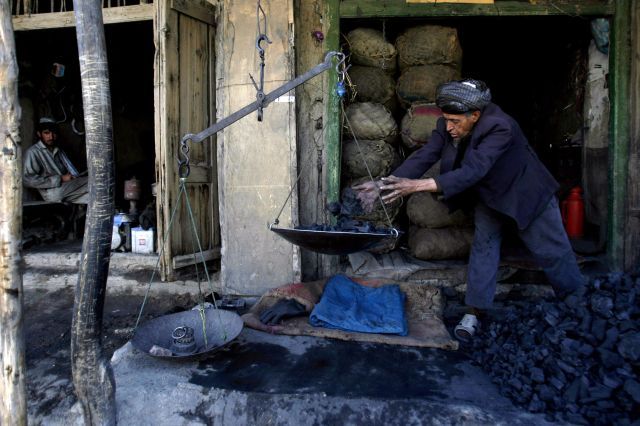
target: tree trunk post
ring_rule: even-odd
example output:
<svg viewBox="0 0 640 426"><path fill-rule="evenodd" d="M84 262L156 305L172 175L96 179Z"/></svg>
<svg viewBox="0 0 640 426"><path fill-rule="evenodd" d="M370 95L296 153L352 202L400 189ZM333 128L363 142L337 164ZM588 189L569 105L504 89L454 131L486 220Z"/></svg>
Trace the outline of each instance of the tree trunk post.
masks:
<svg viewBox="0 0 640 426"><path fill-rule="evenodd" d="M115 381L109 360L105 358L101 341L103 312L110 257L112 228L114 209L114 173L112 133L112 114L101 0L74 0L76 27L81 77L89 177L89 197L81 259L75 296L72 326L71 348L73 381L77 397L82 405L85 423L89 425L116 425Z"/></svg>
<svg viewBox="0 0 640 426"><path fill-rule="evenodd" d="M0 153L0 220L0 361L2 369L0 383L0 424L13 425L27 425L27 411L25 377L25 346L23 332L23 286L21 269L22 187L22 151L19 132L20 110L18 95L18 71L10 5L9 1L0 1L0 138L2 138L2 149Z"/></svg>

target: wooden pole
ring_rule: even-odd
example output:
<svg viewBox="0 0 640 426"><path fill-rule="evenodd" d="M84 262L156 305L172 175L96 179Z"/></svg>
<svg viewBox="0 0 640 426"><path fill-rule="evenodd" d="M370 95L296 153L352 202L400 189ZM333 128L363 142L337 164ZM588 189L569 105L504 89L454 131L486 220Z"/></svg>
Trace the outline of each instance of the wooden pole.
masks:
<svg viewBox="0 0 640 426"><path fill-rule="evenodd" d="M27 412L25 378L25 347L23 333L23 285L20 267L21 259L22 193L22 157L19 132L20 112L18 96L18 68L16 58L10 3L6 1L0 1L0 137L3 143L0 153L0 304L0 365L1 369L0 390L0 424L11 425L27 425Z"/></svg>
<svg viewBox="0 0 640 426"><path fill-rule="evenodd" d="M77 396L82 406L85 423L91 425L116 425L115 381L109 360L105 358L101 342L104 301L109 266L112 226L114 210L114 162L112 134L112 117L105 38L101 4L101 0L74 0L76 28L81 77L89 179L89 199L79 273L75 296L72 326L71 347L73 382Z"/></svg>

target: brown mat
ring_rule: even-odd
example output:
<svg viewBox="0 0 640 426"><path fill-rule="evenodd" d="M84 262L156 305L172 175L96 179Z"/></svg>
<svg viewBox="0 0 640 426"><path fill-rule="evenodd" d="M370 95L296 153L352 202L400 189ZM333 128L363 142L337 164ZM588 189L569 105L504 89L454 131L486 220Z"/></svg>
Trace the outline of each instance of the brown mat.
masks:
<svg viewBox="0 0 640 426"><path fill-rule="evenodd" d="M259 316L281 299L295 299L306 307L309 314L320 299L327 280L289 284L272 290L265 294L242 318L247 327L275 334L294 335L302 335L332 338L344 340L381 343L419 347L428 347L454 350L458 349L458 342L452 339L442 320L443 302L441 293L438 288L430 286L384 280L366 280L351 278L360 284L372 287L379 287L386 284L398 284L406 296L405 311L407 317L409 332L407 336L367 333L351 332L312 326L308 323L308 316L289 319L284 321L279 325L271 326L260 323Z"/></svg>

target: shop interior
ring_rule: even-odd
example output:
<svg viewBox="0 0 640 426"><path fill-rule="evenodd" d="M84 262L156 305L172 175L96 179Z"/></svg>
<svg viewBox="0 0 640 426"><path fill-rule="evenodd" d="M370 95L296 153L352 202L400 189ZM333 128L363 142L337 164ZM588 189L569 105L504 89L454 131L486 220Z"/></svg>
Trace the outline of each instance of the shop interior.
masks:
<svg viewBox="0 0 640 426"><path fill-rule="evenodd" d="M589 19L567 16L526 17L463 17L451 19L429 18L342 19L341 24L342 38L353 29L361 27L373 28L382 32L386 40L392 43L407 28L428 24L449 26L457 29L463 55L461 71L462 78L475 78L485 81L491 89L494 102L518 121L539 157L560 184L557 194L560 203L567 198L571 189L585 184L587 179L591 182L590 193L606 200L607 182L606 154L598 164L584 164L583 134L588 124L584 117L585 89L588 73L589 46L593 39ZM584 224L584 236L571 242L578 253L592 254L603 252L606 240L606 221L589 222L588 217ZM406 110L401 110L395 114L398 124ZM589 204L589 194L585 194L584 204ZM606 212L606 204L597 207Z"/></svg>
<svg viewBox="0 0 640 426"><path fill-rule="evenodd" d="M145 211L155 213L155 204L152 187L156 180L155 164L153 70L154 50L152 21L111 24L105 27L112 109L115 170L115 202L116 212L128 213L135 210L137 215ZM36 142L35 125L41 117L52 117L59 125L58 144L66 153L78 171L87 171L85 132L83 120L82 95L77 45L74 28L53 29L15 32L16 46L19 68L19 94L22 111L21 127L24 151ZM39 200L37 191L25 189L25 245L55 241L62 235L69 236L72 225L65 216L71 213L62 206L40 206L28 207L28 201ZM133 201L125 194L125 182L136 178L139 190ZM57 209L61 209L53 223L48 223L46 216ZM76 238L81 238L81 232L73 232Z"/></svg>

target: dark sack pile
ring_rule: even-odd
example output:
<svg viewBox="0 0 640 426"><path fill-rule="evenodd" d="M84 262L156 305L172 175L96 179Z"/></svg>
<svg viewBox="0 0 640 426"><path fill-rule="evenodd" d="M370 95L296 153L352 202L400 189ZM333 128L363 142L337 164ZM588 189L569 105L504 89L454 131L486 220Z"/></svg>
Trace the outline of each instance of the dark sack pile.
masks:
<svg viewBox="0 0 640 426"><path fill-rule="evenodd" d="M630 424L640 419L640 274L611 274L593 279L588 283L584 298L572 296L564 301L540 301L516 307L502 320L494 322L472 342L472 356L476 362L488 371L503 393L532 412L545 412L550 420L563 420L578 424Z"/></svg>

